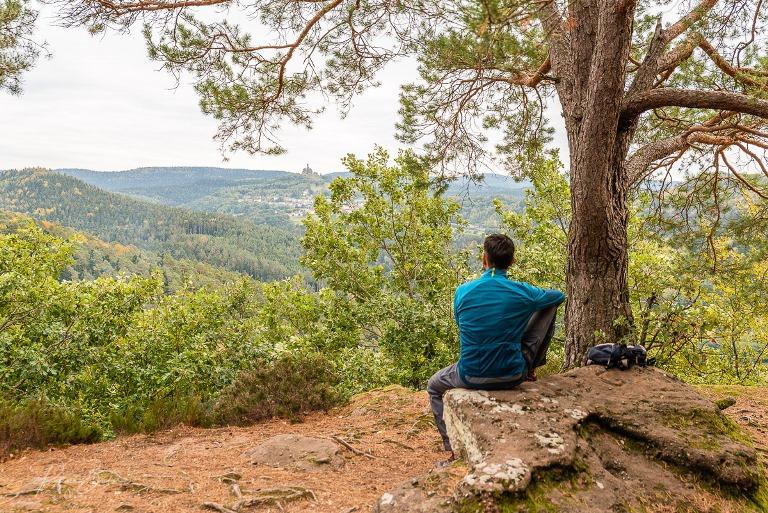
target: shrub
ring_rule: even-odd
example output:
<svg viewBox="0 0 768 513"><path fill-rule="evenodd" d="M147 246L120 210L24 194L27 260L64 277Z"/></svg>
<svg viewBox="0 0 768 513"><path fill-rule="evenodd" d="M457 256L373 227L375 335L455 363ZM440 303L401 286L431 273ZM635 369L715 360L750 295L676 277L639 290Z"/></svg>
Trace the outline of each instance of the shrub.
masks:
<svg viewBox="0 0 768 513"><path fill-rule="evenodd" d="M547 357L547 363L535 370L538 377L544 377L560 373L563 369L564 359L564 353L562 345L553 345L548 352Z"/></svg>
<svg viewBox="0 0 768 513"><path fill-rule="evenodd" d="M117 433L146 433L171 428L182 423L189 426L206 427L210 426L210 413L201 400L199 396L188 393L179 393L154 400L145 406L141 406L133 404L126 409L111 416L110 421L113 428Z"/></svg>
<svg viewBox="0 0 768 513"><path fill-rule="evenodd" d="M0 460L21 449L28 447L42 447L53 444L94 443L102 438L103 432L97 427L83 421L81 412L74 409L53 404L42 398L40 399L29 399L16 403L0 399Z"/></svg>
<svg viewBox="0 0 768 513"><path fill-rule="evenodd" d="M225 389L213 407L213 418L217 423L241 425L273 417L286 417L296 421L304 413L317 410L326 410L340 402L340 395L336 389L339 379L334 365L322 355L315 353L282 353L272 361L258 360L252 369L240 372L234 382Z"/></svg>

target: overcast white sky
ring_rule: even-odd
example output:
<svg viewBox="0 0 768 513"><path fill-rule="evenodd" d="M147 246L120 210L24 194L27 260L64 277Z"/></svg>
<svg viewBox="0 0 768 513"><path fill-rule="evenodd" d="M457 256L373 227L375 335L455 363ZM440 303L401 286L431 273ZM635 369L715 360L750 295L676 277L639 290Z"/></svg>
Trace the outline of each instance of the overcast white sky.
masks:
<svg viewBox="0 0 768 513"><path fill-rule="evenodd" d="M390 66L380 78L383 86L368 91L358 98L350 114L342 121L335 106L329 106L311 131L290 127L284 128L281 139L288 152L280 156L252 156L242 152L229 155L229 162L224 161L217 142L212 139L216 126L214 121L200 112L196 93L187 82L175 89L172 76L157 70L159 65L147 58L144 42L138 30L128 36L112 33L92 38L84 29L57 28L49 12L43 12L38 22L38 37L47 41L53 53L52 59L43 59L25 77L23 94L19 97L0 93L0 169L36 166L51 168L74 167L101 170L120 170L146 166L212 166L299 171L308 163L317 171L323 173L341 170L340 157L350 152L365 156L378 143L393 151L400 146L394 138L394 127L397 117L399 84L416 78L415 63L401 63Z"/></svg>

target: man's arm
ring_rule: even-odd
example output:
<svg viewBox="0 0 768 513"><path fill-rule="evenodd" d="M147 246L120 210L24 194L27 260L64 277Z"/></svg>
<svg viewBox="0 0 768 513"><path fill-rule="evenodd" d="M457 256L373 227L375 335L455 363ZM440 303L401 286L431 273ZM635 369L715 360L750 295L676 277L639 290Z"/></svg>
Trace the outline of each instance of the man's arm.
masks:
<svg viewBox="0 0 768 513"><path fill-rule="evenodd" d="M563 293L557 290L540 288L526 283L525 286L527 290L531 304L532 310L537 311L543 310L560 304L565 301L566 297Z"/></svg>

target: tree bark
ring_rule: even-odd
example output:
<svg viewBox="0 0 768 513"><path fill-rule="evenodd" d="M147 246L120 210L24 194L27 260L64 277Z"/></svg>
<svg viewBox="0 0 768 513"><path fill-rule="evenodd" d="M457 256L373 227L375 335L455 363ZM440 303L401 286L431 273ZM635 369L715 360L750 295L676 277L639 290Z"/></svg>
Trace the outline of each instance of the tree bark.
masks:
<svg viewBox="0 0 768 513"><path fill-rule="evenodd" d="M572 72L575 78L569 91L561 84L557 90L564 108L569 142L572 214L568 247L566 327L565 368L581 365L588 347L598 342L616 340L625 334L627 324L632 322L628 293L627 202L629 183L624 163L636 124L621 122L625 94L626 66L630 47L634 6L632 1L585 1L572 4L569 23L574 29L570 32Z"/></svg>
<svg viewBox="0 0 768 513"><path fill-rule="evenodd" d="M628 252L627 229L628 213L626 188L619 185L626 183L625 172L622 165L608 170L612 176L607 177L602 173L596 173L590 163L598 164L600 156L593 152L579 155L576 163L572 163L572 194L574 198L574 213L570 226L568 250L567 288L568 302L566 308L567 335L564 366L568 368L582 365L587 349L596 343L616 341L627 334L633 321L629 303L628 284Z"/></svg>

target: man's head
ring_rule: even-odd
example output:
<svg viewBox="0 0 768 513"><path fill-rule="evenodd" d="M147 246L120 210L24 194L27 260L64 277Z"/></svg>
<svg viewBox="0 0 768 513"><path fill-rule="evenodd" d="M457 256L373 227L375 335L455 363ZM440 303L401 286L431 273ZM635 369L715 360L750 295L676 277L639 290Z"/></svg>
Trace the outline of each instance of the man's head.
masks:
<svg viewBox="0 0 768 513"><path fill-rule="evenodd" d="M483 246L483 265L487 268L507 269L514 261L514 256L515 248L512 239L506 235L502 234L491 234L485 238Z"/></svg>

